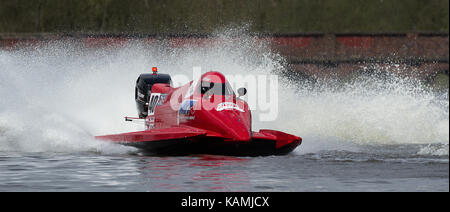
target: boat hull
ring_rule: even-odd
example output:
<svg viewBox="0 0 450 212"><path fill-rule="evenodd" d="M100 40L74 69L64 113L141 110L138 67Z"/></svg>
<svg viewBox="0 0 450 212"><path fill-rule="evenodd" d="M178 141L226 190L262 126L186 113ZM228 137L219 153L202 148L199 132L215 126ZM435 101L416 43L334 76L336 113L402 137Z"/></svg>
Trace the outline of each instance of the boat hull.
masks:
<svg viewBox="0 0 450 212"><path fill-rule="evenodd" d="M179 139L158 141L138 142L121 142L121 144L138 148L146 155L171 156L179 156L203 154L237 156L259 156L280 155L284 155L288 154L301 144L301 140L297 140L278 148L275 146L277 141L271 140L252 139L251 141L243 142L226 142L221 139L207 138L190 138L188 139Z"/></svg>
<svg viewBox="0 0 450 212"><path fill-rule="evenodd" d="M261 130L258 132L252 132L249 140L238 140L227 137L219 133L197 128L184 126L182 127L177 127L142 131L118 134L111 135L97 136L97 139L106 141L135 147L140 149L147 154L160 155L181 155L204 154L239 156L256 156L279 155L284 155L291 152L302 143L302 138L282 132L273 130Z"/></svg>

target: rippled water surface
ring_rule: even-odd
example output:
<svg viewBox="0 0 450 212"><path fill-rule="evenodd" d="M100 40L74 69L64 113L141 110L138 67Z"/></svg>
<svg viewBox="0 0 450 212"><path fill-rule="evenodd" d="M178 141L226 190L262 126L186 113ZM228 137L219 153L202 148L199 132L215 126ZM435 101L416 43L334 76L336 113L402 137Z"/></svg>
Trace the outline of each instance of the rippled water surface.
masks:
<svg viewBox="0 0 450 212"><path fill-rule="evenodd" d="M0 191L449 191L449 165L447 156L422 156L415 154L416 147L393 146L391 147L372 147L360 150L363 152L337 151L323 151L316 153L301 154L299 150L287 156L257 157L234 157L205 155L184 157L150 157L137 154L123 155L104 155L96 153L73 154L61 153L0 153Z"/></svg>

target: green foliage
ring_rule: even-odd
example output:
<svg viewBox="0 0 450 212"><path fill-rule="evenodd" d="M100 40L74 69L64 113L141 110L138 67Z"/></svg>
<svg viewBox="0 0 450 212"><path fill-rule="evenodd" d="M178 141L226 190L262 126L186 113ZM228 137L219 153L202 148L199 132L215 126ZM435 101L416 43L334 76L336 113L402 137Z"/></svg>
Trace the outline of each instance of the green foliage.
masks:
<svg viewBox="0 0 450 212"><path fill-rule="evenodd" d="M274 33L342 32L449 32L449 0L125 0L0 0L0 32L104 32L181 33L209 33L219 28L231 25L249 24L250 31Z"/></svg>

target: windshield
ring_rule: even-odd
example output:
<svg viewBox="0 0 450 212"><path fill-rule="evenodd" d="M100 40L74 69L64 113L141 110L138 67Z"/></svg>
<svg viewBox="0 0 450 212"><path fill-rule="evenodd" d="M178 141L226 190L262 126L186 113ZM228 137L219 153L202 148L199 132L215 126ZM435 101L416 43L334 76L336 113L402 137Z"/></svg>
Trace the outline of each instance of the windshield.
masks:
<svg viewBox="0 0 450 212"><path fill-rule="evenodd" d="M200 90L201 94L218 95L234 95L233 89L231 87L228 82L224 83L215 83L202 81L200 86Z"/></svg>

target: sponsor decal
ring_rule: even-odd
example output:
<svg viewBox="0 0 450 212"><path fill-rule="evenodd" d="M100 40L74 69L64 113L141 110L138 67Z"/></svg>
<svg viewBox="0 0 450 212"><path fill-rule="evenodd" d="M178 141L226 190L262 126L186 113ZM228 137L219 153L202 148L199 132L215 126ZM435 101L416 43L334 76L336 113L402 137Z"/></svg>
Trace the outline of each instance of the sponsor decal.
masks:
<svg viewBox="0 0 450 212"><path fill-rule="evenodd" d="M244 110L242 109L236 104L232 102L225 102L218 104L216 108L216 111L229 110L237 110L241 112L244 112Z"/></svg>
<svg viewBox="0 0 450 212"><path fill-rule="evenodd" d="M144 99L145 97L145 95L138 91L138 96L140 99Z"/></svg>
<svg viewBox="0 0 450 212"><path fill-rule="evenodd" d="M179 121L185 121L194 120L195 118L195 116L184 115L179 117Z"/></svg>
<svg viewBox="0 0 450 212"><path fill-rule="evenodd" d="M183 101L180 107L178 114L178 123L183 122L184 122L195 119L195 116L193 116L194 111L193 110L191 111L196 102L196 100L186 100L184 101Z"/></svg>
<svg viewBox="0 0 450 212"><path fill-rule="evenodd" d="M186 100L184 101L183 101L181 105L179 110L179 114L186 115L188 115L192 107L195 105L196 101L197 100Z"/></svg>

